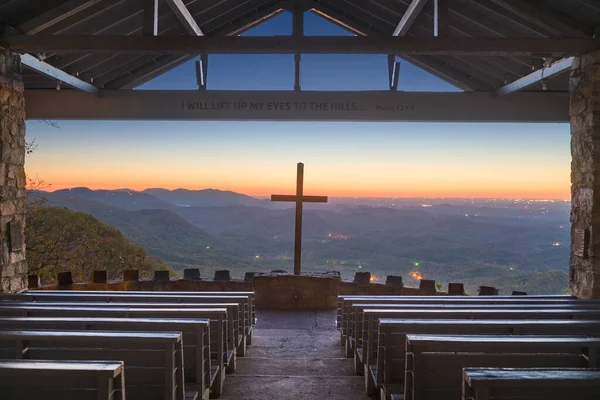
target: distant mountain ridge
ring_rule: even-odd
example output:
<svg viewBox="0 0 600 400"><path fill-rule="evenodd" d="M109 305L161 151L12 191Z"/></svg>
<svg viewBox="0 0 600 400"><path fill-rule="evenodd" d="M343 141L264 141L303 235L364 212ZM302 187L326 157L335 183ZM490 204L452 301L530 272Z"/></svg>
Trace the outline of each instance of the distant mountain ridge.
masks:
<svg viewBox="0 0 600 400"><path fill-rule="evenodd" d="M126 189L110 190L92 190L86 187L78 187L74 188L58 190L51 193L55 195L83 199L122 209L131 211L149 209L167 209L171 208L171 204L146 193ZM40 192L45 195L50 193L46 192Z"/></svg>
<svg viewBox="0 0 600 400"><path fill-rule="evenodd" d="M258 206L265 203L265 201L246 195L230 191L225 191L214 189L191 190L182 188L174 190L170 190L159 188L152 188L142 191L141 193L149 194L163 201L176 206L197 207L218 207L235 205Z"/></svg>

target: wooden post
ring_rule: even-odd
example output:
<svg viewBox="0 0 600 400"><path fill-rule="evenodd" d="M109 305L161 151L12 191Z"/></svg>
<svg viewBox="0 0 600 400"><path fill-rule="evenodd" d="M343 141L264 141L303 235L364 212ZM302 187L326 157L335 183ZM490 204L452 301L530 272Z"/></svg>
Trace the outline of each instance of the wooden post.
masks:
<svg viewBox="0 0 600 400"><path fill-rule="evenodd" d="M301 271L302 231L303 203L302 205L303 187L304 167L304 163L298 163L297 168L297 172L296 209L295 230L294 263L294 274L299 275Z"/></svg>

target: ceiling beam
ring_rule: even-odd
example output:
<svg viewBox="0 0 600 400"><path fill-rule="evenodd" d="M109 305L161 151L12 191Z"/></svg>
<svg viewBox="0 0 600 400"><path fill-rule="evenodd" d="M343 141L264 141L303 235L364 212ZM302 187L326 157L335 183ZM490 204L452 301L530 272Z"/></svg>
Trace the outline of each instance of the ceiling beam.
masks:
<svg viewBox="0 0 600 400"><path fill-rule="evenodd" d="M39 33L93 6L103 0L69 0L50 10L32 19L21 24L17 28L17 30L25 34L34 35Z"/></svg>
<svg viewBox="0 0 600 400"><path fill-rule="evenodd" d="M99 88L65 72L45 62L39 60L35 57L29 54L21 54L20 56L22 64L31 69L43 75L66 84L78 90L95 95L96 96L101 97L101 92Z"/></svg>
<svg viewBox="0 0 600 400"><path fill-rule="evenodd" d="M533 85L542 83L542 81L563 73L571 68L574 58L575 57L568 57L555 62L548 67L543 68L498 89L497 93L502 96L521 91Z"/></svg>
<svg viewBox="0 0 600 400"><path fill-rule="evenodd" d="M168 5L189 34L193 36L204 36L204 34L197 23L192 15L185 5L182 0L165 0Z"/></svg>
<svg viewBox="0 0 600 400"><path fill-rule="evenodd" d="M429 37L356 37L316 36L294 37L285 36L265 37L194 37L94 36L55 35L48 36L14 35L0 38L0 42L13 51L22 52L49 52L122 53L143 54L147 53L168 54L290 54L298 53L309 54L404 54L439 55L463 55L474 54L492 56L516 56L559 57L584 54L600 48L600 42L592 39L514 38Z"/></svg>
<svg viewBox="0 0 600 400"><path fill-rule="evenodd" d="M412 0L412 1L393 33L393 36L403 36L407 33L419 14L422 10L428 0Z"/></svg>
<svg viewBox="0 0 600 400"><path fill-rule="evenodd" d="M442 37L449 36L449 7L448 0L434 0L434 36L438 37Z"/></svg>
<svg viewBox="0 0 600 400"><path fill-rule="evenodd" d="M158 36L158 27L159 11L158 0L143 0L143 24L142 31L144 36Z"/></svg>

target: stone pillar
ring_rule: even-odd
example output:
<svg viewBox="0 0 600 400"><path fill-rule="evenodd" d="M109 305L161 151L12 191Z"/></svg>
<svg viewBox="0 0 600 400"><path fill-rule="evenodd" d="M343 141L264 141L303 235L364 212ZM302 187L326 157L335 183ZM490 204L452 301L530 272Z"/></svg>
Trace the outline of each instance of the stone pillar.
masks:
<svg viewBox="0 0 600 400"><path fill-rule="evenodd" d="M577 57L572 67L570 80L571 102L570 106L571 126L571 150L572 154L571 177L572 187L571 234L569 287L573 294L581 298L600 298L600 51Z"/></svg>
<svg viewBox="0 0 600 400"><path fill-rule="evenodd" d="M24 89L20 74L21 68L19 55L0 49L0 276L1 280L0 293L13 292L18 292L27 288L27 266L25 258L24 228L25 224L26 196L26 180L24 168L25 148L25 122Z"/></svg>

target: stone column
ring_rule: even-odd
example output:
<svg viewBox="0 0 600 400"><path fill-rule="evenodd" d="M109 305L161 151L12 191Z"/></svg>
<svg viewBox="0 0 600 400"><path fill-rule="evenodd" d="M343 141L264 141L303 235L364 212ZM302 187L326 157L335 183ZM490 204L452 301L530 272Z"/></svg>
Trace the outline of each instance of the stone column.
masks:
<svg viewBox="0 0 600 400"><path fill-rule="evenodd" d="M24 168L25 148L25 122L24 89L20 74L21 68L19 55L0 49L0 275L1 281L0 292L17 292L27 288L27 266L25 258L24 232L26 203L26 180Z"/></svg>

